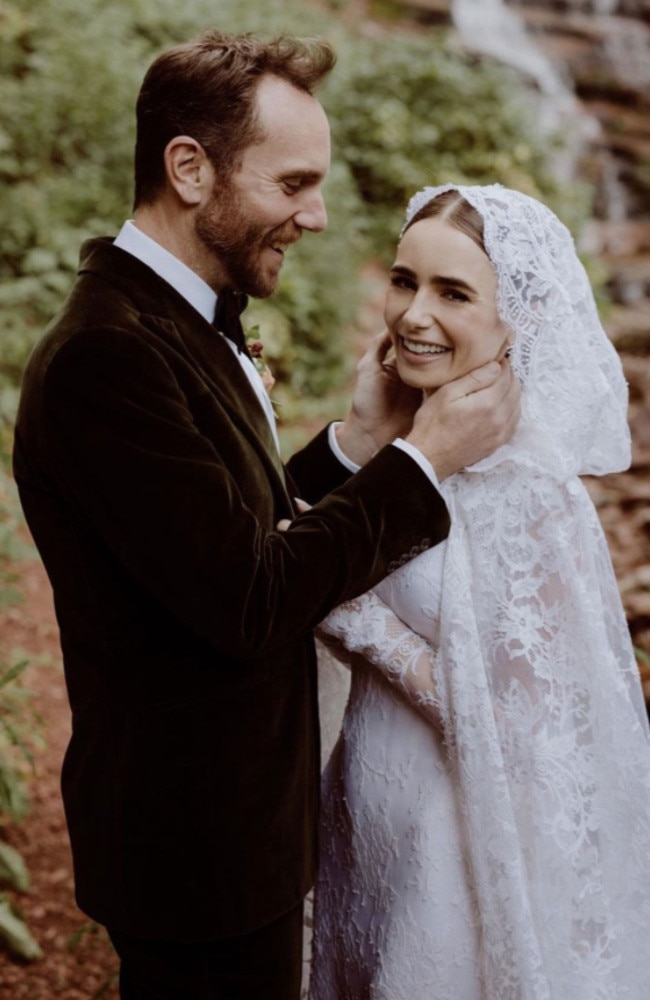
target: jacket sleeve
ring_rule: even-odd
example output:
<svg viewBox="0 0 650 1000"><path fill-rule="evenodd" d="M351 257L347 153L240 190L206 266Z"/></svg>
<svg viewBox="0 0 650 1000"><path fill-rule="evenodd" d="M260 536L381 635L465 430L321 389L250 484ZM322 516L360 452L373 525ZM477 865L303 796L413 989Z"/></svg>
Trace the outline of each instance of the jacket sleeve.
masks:
<svg viewBox="0 0 650 1000"><path fill-rule="evenodd" d="M286 465L291 482L295 487L295 495L311 504L317 503L328 493L342 485L353 475L335 456L329 444L329 427L326 427L302 449L293 456Z"/></svg>
<svg viewBox="0 0 650 1000"><path fill-rule="evenodd" d="M202 433L169 359L132 331L96 329L68 339L49 360L42 393L42 449L56 487L134 579L184 623L226 653L238 657L260 657L315 626L336 604L362 593L400 563L447 536L449 521L445 503L415 462L395 447L384 448L371 462L299 518L288 532L277 532L259 520L256 497L241 495L236 472L219 441Z"/></svg>

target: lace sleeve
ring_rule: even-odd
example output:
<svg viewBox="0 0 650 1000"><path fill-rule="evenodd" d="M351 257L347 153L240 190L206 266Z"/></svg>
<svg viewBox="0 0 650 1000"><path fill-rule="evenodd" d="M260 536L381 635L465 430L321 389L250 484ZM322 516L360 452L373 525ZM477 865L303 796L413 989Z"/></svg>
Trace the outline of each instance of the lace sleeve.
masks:
<svg viewBox="0 0 650 1000"><path fill-rule="evenodd" d="M427 641L408 627L374 592L370 591L335 608L317 628L317 636L337 657L350 666L355 654L360 655L382 673L429 722L439 726L441 721L434 677L435 651Z"/></svg>

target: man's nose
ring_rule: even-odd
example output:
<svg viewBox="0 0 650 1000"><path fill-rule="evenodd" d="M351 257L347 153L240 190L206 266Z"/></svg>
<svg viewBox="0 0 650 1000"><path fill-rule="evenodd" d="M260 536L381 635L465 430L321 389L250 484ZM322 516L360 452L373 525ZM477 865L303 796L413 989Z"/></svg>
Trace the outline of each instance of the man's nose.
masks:
<svg viewBox="0 0 650 1000"><path fill-rule="evenodd" d="M328 219L325 204L321 190L319 189L311 192L305 192L304 198L299 210L294 216L294 221L301 229L316 232L321 232L326 228Z"/></svg>

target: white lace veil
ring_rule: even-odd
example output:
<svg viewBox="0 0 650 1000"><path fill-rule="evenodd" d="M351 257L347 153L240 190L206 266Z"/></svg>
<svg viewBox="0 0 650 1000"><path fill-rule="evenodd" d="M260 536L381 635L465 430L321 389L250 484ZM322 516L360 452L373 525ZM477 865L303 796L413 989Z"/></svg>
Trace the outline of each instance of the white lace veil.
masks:
<svg viewBox="0 0 650 1000"><path fill-rule="evenodd" d="M605 1000L620 996L615 980L622 951L632 963L648 948L650 827L650 762L647 720L634 656L605 540L594 507L577 475L624 469L630 460L626 386L619 360L600 323L590 286L568 231L549 209L530 197L501 186L443 186L419 191L408 205L407 223L424 204L454 187L483 217L485 247L498 275L498 309L515 336L511 362L523 386L521 425L513 440L490 457L442 483L451 513L453 526L446 545L435 675L452 767L456 768L467 838L467 860L481 915L484 995L505 1000L540 1000L576 997ZM614 914L622 910L636 914L622 939ZM555 971L552 985L546 974L551 960Z"/></svg>
<svg viewBox="0 0 650 1000"><path fill-rule="evenodd" d="M627 420L627 391L618 356L601 325L588 277L576 253L572 235L548 207L528 196L497 184L485 186L429 186L413 196L407 209L405 226L423 206L445 191L456 190L483 218L485 247L498 275L498 312L515 336L511 363L524 388L522 425L515 441L476 468L486 469L508 457L562 479L575 474L601 474L626 468L630 461L630 438Z"/></svg>

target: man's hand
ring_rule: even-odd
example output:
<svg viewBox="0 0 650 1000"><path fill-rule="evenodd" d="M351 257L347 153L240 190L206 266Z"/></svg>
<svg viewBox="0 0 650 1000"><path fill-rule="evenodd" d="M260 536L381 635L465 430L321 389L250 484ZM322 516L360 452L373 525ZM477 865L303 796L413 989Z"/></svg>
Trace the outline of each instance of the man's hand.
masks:
<svg viewBox="0 0 650 1000"><path fill-rule="evenodd" d="M303 513L311 509L311 505L304 501L298 498L294 498L294 500L298 513ZM285 531L289 529L293 521L289 519L281 519L277 524L277 530L281 531Z"/></svg>
<svg viewBox="0 0 650 1000"><path fill-rule="evenodd" d="M505 358L501 362L493 361L440 388L424 402L416 414L411 432L406 435L406 440L419 449L432 464L440 481L487 456L510 439L516 428L520 415L520 386Z"/></svg>
<svg viewBox="0 0 650 1000"><path fill-rule="evenodd" d="M346 419L337 429L337 440L343 452L358 465L363 465L382 447L398 437L403 437L411 430L415 413L422 402L422 392L405 385L399 378L393 362L385 360L392 344L388 332L384 333L375 338L371 346L357 364L357 378L353 394L350 411Z"/></svg>

